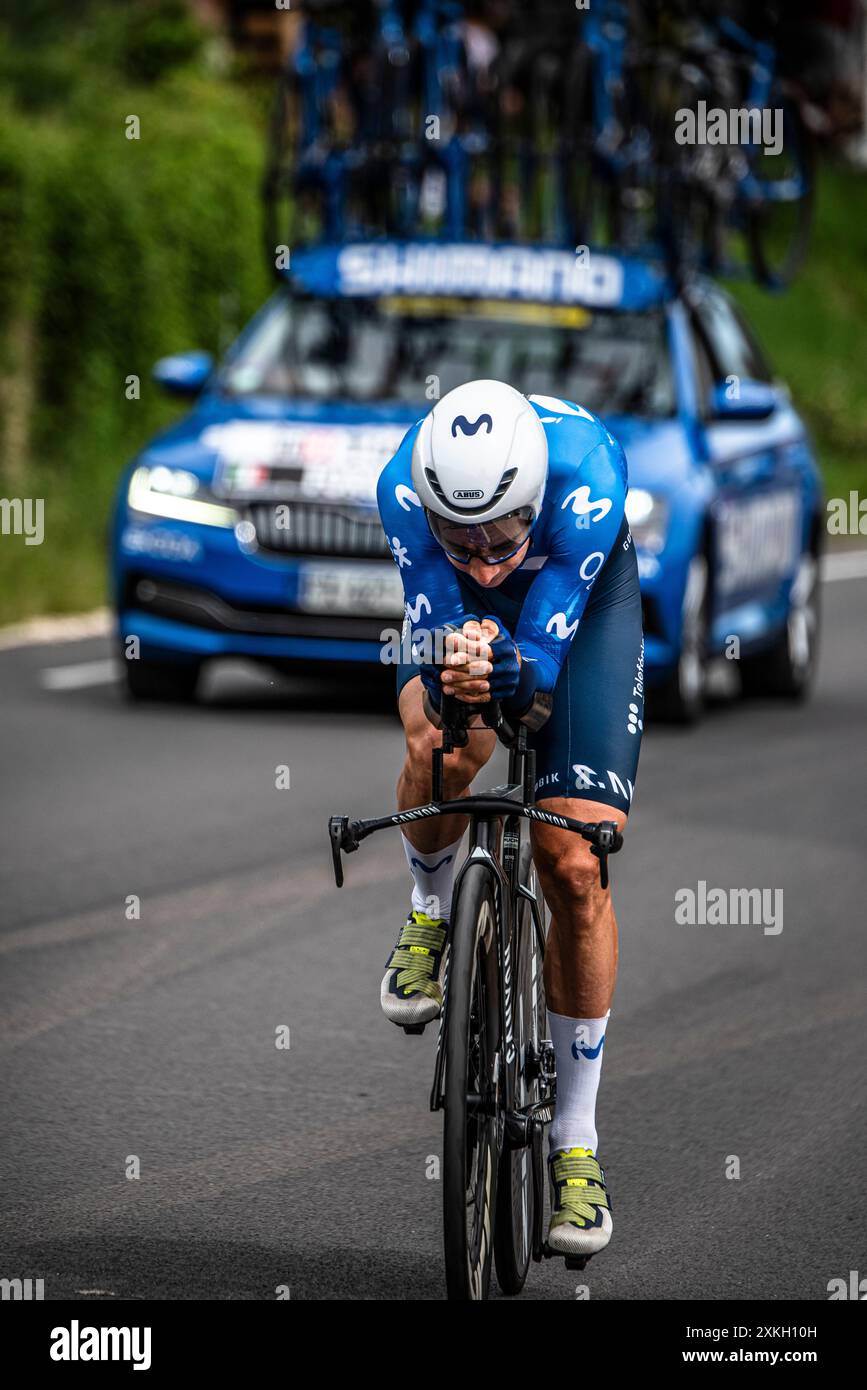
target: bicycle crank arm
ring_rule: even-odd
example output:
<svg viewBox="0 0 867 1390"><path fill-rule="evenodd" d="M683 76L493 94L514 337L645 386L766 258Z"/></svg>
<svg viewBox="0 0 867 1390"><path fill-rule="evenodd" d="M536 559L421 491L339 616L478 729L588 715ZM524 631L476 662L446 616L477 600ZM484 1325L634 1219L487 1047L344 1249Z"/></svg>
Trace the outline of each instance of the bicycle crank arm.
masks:
<svg viewBox="0 0 867 1390"><path fill-rule="evenodd" d="M507 1145L511 1150L530 1146L533 1141L534 1133L537 1127L541 1133L544 1126L553 1120L554 1101L541 1101L523 1110L508 1112L505 1117L505 1134Z"/></svg>

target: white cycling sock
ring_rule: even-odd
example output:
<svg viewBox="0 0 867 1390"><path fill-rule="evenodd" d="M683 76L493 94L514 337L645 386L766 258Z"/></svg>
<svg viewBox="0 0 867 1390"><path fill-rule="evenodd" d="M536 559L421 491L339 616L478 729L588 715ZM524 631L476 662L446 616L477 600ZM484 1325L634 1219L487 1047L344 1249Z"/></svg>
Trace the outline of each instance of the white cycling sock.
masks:
<svg viewBox="0 0 867 1390"><path fill-rule="evenodd" d="M603 1047L610 1011L600 1019L575 1019L553 1013L548 1010L548 1024L556 1058L557 1096L554 1119L549 1132L549 1149L580 1147L589 1149L595 1156L598 1140L595 1122L596 1098L601 1075Z"/></svg>
<svg viewBox="0 0 867 1390"><path fill-rule="evenodd" d="M436 918L448 918L451 906L451 900L457 854L462 837L458 838L454 843L434 851L424 852L414 847L406 836L401 835L408 864L413 877L412 909Z"/></svg>

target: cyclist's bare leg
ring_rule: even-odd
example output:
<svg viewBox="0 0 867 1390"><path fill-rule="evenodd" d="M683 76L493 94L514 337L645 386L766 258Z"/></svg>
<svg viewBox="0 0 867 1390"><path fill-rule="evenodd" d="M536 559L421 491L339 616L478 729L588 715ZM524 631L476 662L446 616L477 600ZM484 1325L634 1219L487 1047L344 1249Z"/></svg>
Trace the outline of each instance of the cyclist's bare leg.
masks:
<svg viewBox="0 0 867 1390"><path fill-rule="evenodd" d="M588 843L570 832L536 823L532 828L534 857L545 898L551 913L544 974L548 1007L552 1012L572 1018L602 1018L610 1008L615 986L618 955L617 925L609 889L600 888L599 862ZM545 810L585 821L612 820L622 831L628 817L607 804L574 798L548 798L537 803Z"/></svg>
<svg viewBox="0 0 867 1390"><path fill-rule="evenodd" d="M553 827L533 825L534 856L545 897L552 914L544 970L550 1036L554 1044L558 1081L554 1118L549 1133L552 1208L547 1244L552 1252L581 1258L595 1253L607 1246L613 1227L598 1151L596 1100L601 1077L603 1050L616 977L618 949L617 926L609 890L601 888L598 859L591 854L589 845L574 834ZM627 817L606 804L575 798L549 798L539 803L548 811L585 821L613 820L622 831ZM570 1181L577 1170L592 1184L586 1191L600 1193L598 1201L576 1203Z"/></svg>
<svg viewBox="0 0 867 1390"><path fill-rule="evenodd" d="M417 1031L440 1014L444 990L447 930L458 847L468 820L465 816L413 820L403 827L404 847L413 882L411 910L386 969L379 994L383 1012L391 1022ZM442 743L442 734L428 720L423 709L423 686L418 675L404 685L398 703L406 737L406 756L397 787L398 807L403 810L430 802L431 796L431 752ZM467 748L457 749L444 759L443 788L445 798L455 798L467 793L472 778L489 757L496 738L485 726L470 732ZM429 864L424 861L442 849L444 853L437 863Z"/></svg>
<svg viewBox="0 0 867 1390"><path fill-rule="evenodd" d="M400 810L424 804L431 799L431 754L433 748L441 745L441 733L428 721L423 708L423 688L420 677L414 677L404 686L399 699L399 711L406 737L406 757L397 785L397 803ZM444 758L444 797L450 799L468 794L471 781L489 759L496 743L495 735L483 726L470 731L467 748L456 750ZM464 816L450 816L414 822L403 827L404 834L418 850L429 853L452 843L464 833L468 818Z"/></svg>

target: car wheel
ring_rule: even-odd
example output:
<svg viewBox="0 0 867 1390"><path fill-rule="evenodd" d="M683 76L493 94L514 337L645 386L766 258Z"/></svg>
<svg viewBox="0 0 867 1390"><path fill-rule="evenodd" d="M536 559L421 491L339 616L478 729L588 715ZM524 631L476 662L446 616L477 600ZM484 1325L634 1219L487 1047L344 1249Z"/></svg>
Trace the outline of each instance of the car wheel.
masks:
<svg viewBox="0 0 867 1390"><path fill-rule="evenodd" d="M744 694L760 696L781 696L793 699L805 699L811 688L817 665L821 618L819 564L816 554L809 553L802 556L792 590L787 624L771 647L753 656L743 658L740 663L742 687Z"/></svg>
<svg viewBox="0 0 867 1390"><path fill-rule="evenodd" d="M689 566L684 593L680 650L677 665L653 693L652 707L656 715L669 723L692 724L699 719L703 711L706 681L709 614L709 573L707 557L702 553L693 557Z"/></svg>
<svg viewBox="0 0 867 1390"><path fill-rule="evenodd" d="M135 701L192 702L195 698L202 664L197 661L181 663L156 662L141 659L129 660L122 657L127 694Z"/></svg>

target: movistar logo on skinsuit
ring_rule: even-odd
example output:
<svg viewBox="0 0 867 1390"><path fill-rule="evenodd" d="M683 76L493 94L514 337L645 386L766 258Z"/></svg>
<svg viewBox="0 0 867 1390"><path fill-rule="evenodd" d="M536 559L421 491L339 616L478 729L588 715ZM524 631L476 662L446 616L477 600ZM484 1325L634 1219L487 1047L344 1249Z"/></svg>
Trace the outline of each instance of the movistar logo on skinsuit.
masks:
<svg viewBox="0 0 867 1390"><path fill-rule="evenodd" d="M451 861L453 855L447 855L433 866L429 866L422 861L414 857L411 858L411 866L414 868L420 868L429 874L433 874L444 865Z"/></svg>
<svg viewBox="0 0 867 1390"><path fill-rule="evenodd" d="M415 604L406 603L406 612L411 622L416 625L419 622L422 612L432 613L430 602L425 594L421 593L416 596Z"/></svg>
<svg viewBox="0 0 867 1390"><path fill-rule="evenodd" d="M579 619L575 619L570 625L564 612L560 612L553 615L549 620L546 626L546 633L554 633L559 640L563 641L573 636L579 626Z"/></svg>
<svg viewBox="0 0 867 1390"><path fill-rule="evenodd" d="M489 414L483 414L472 424L461 414L452 421L451 432L452 437L456 437L459 427L463 434L473 437L482 425L486 424L488 433L492 432L493 424L492 419Z"/></svg>
<svg viewBox="0 0 867 1390"><path fill-rule="evenodd" d="M595 1048L587 1046L579 1046L577 1042L573 1042L571 1049L572 1054L576 1061L582 1056L589 1060L594 1060L598 1058L604 1045L605 1036L604 1034Z"/></svg>
<svg viewBox="0 0 867 1390"><path fill-rule="evenodd" d="M405 511L410 512L411 505L420 508L421 504L420 500L412 488L404 484L398 484L395 488L395 498L399 506Z"/></svg>
<svg viewBox="0 0 867 1390"><path fill-rule="evenodd" d="M594 522L603 519L612 508L612 501L608 498L591 499L591 490L589 486L583 485L572 492L562 501L561 510L565 510L571 503L573 513L579 516L591 515Z"/></svg>

